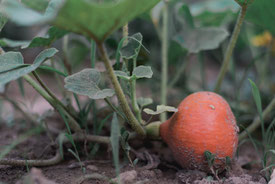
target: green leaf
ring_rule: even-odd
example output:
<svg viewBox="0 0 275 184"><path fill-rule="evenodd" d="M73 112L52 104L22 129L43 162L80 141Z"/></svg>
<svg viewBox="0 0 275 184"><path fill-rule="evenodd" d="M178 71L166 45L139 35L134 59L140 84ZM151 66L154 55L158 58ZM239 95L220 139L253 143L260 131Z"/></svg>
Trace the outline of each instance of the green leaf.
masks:
<svg viewBox="0 0 275 184"><path fill-rule="evenodd" d="M45 60L51 57L57 53L59 51L54 48L50 48L43 51L36 57L34 63L31 65L26 66L23 60L23 56L18 52L8 52L2 55L0 55L0 85L3 85L13 80L15 80L31 72L36 70Z"/></svg>
<svg viewBox="0 0 275 184"><path fill-rule="evenodd" d="M155 115L160 114L164 112L176 112L179 110L176 108L171 106L159 105L157 106L157 110L155 111L152 110L147 108L143 110L144 112L151 115Z"/></svg>
<svg viewBox="0 0 275 184"><path fill-rule="evenodd" d="M176 35L175 34L174 40L179 43L182 47L187 49L190 53L197 53L203 50L209 50L217 48L221 43L223 41L227 38L228 34L228 32L223 28L211 27L208 27L204 28L200 28L190 29L186 28L186 30L183 30Z"/></svg>
<svg viewBox="0 0 275 184"><path fill-rule="evenodd" d="M116 175L119 175L119 146L120 132L120 128L116 113L114 113L111 126L111 137L110 137L112 149L113 156L115 168L116 170Z"/></svg>
<svg viewBox="0 0 275 184"><path fill-rule="evenodd" d="M137 79L142 78L151 78L153 74L153 73L150 66L140 66L136 67L133 71L133 77L134 75Z"/></svg>
<svg viewBox="0 0 275 184"><path fill-rule="evenodd" d="M76 94L85 95L92 99L103 99L107 97L110 97L114 95L114 90L112 89L105 89L101 90L98 86L100 79L100 72L95 69L85 69L81 71L65 78L65 88L70 91L76 93Z"/></svg>
<svg viewBox="0 0 275 184"><path fill-rule="evenodd" d="M27 7L22 4L16 0L4 0L1 4L0 8L0 12L1 12L5 15L12 21L18 24L19 25L25 26L29 26L37 24L42 24L47 22L51 20L55 17L57 12L54 12L53 4L56 3L60 6L62 1L56 0L52 0L49 4L49 5L44 14L42 14ZM56 10L58 9L57 7Z"/></svg>
<svg viewBox="0 0 275 184"><path fill-rule="evenodd" d="M251 80L249 78L249 80L252 90L253 97L256 104L257 110L261 119L262 120L263 120L262 115L262 106L260 93L258 88L255 83Z"/></svg>
<svg viewBox="0 0 275 184"><path fill-rule="evenodd" d="M237 12L240 8L238 4L232 0L209 0L207 1L199 1L190 5L190 10L192 14L192 15L196 16L206 11L212 12L215 13L227 11L229 10L233 12Z"/></svg>
<svg viewBox="0 0 275 184"><path fill-rule="evenodd" d="M137 102L142 108L149 105L153 103L153 100L150 98L146 98L140 97L142 98L138 98L137 101Z"/></svg>
<svg viewBox="0 0 275 184"><path fill-rule="evenodd" d="M3 93L5 90L5 85L0 84L0 93Z"/></svg>
<svg viewBox="0 0 275 184"><path fill-rule="evenodd" d="M27 47L32 48L32 47L49 46L54 42L59 39L61 38L69 32L64 30L53 26L54 27L49 28L49 29L46 36L44 37L38 37L34 38L31 42Z"/></svg>
<svg viewBox="0 0 275 184"><path fill-rule="evenodd" d="M100 3L90 2L86 0L66 0L60 9L62 1L58 0L51 0L44 15L23 6L15 0L5 0L1 7L0 11L4 13L13 21L21 25L29 25L40 24L51 21L56 26L72 32L79 33L94 38L97 42L101 42L107 38L111 33L124 25L139 15L140 15L151 8L161 0L138 0L140 1L132 0L123 0L116 2L104 2Z"/></svg>
<svg viewBox="0 0 275 184"><path fill-rule="evenodd" d="M120 54L122 58L129 60L132 59L137 58L138 55L141 47L142 45L142 41L143 37L142 36L140 33L137 33L133 35L129 37L128 36L128 41L127 45L126 45L120 50Z"/></svg>
<svg viewBox="0 0 275 184"><path fill-rule="evenodd" d="M116 76L127 81L129 81L131 78L127 73L119 70L116 70L115 73Z"/></svg>
<svg viewBox="0 0 275 184"><path fill-rule="evenodd" d="M2 38L1 40L0 38L0 46L3 47L12 47L10 48L19 47L27 47L28 44L29 46L30 42L30 41L13 40L11 40L6 38Z"/></svg>
<svg viewBox="0 0 275 184"><path fill-rule="evenodd" d="M246 16L246 20L255 24L261 27L266 30L269 30L274 36L275 34L275 26L274 22L275 18L275 13L274 8L275 0L254 0L254 1L248 8Z"/></svg>
<svg viewBox="0 0 275 184"><path fill-rule="evenodd" d="M69 60L73 67L74 67L83 62L89 53L90 49L88 48L86 44L81 41L76 39L73 39L69 41L68 48L68 56Z"/></svg>
<svg viewBox="0 0 275 184"><path fill-rule="evenodd" d="M7 18L0 13L0 33L2 29L5 25L7 21Z"/></svg>

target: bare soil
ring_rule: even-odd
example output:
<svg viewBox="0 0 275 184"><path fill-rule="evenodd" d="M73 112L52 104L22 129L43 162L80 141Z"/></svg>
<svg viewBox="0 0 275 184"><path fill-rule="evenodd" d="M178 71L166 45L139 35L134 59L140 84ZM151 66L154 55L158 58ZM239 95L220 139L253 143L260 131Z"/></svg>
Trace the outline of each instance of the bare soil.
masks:
<svg viewBox="0 0 275 184"><path fill-rule="evenodd" d="M221 174L220 181L216 180L213 175L198 171L185 170L180 168L173 160L168 148L162 143L158 141L146 141L145 145L140 141L136 141L131 143L136 150L136 155L141 159L134 168L127 162L121 160L121 169L120 173L123 173L120 178L126 183L140 183L157 184L190 183L203 184L207 183L244 184L262 184L266 183L265 178L259 173L260 168L257 161L259 160L253 148L250 144L245 144L240 148L235 161L232 165L232 169ZM47 180L40 180L44 176L38 177L40 181L34 183L50 184L49 180L58 184L73 184L78 183L83 176L89 174L99 174L111 179L116 178L114 167L111 160L111 153L108 148L103 146L95 157L88 160L86 156L82 155L81 157L86 169L85 174L78 161L65 150L65 160L59 164L54 166L39 168L42 176L42 173ZM50 145L51 141L49 137L45 132L31 137L17 146L8 154L7 158L26 159L44 159L52 157L55 153L55 147ZM0 165L0 181L9 184L18 182L18 184L22 182L25 175L29 174L37 173L26 166L24 167L6 166ZM25 128L21 128L17 126L11 128L2 123L0 127L0 151L6 146L11 144L17 137L25 131ZM83 184L94 183L98 184L109 183L100 179L90 179L82 181ZM81 142L79 146L84 145ZM66 148L71 147L68 144ZM79 152L82 152L81 147Z"/></svg>

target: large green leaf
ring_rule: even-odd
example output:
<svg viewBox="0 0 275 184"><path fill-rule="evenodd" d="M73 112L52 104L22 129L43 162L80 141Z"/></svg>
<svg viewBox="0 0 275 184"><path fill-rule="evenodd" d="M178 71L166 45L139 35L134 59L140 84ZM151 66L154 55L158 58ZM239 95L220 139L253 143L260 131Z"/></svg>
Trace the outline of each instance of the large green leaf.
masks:
<svg viewBox="0 0 275 184"><path fill-rule="evenodd" d="M263 28L270 31L274 36L275 34L275 22L274 24L275 16L274 6L275 4L275 0L254 0L254 1L249 7L247 11L246 20L255 24L262 27Z"/></svg>
<svg viewBox="0 0 275 184"><path fill-rule="evenodd" d="M186 29L180 32L176 35L175 34L174 40L178 42L181 46L185 48L191 53L198 53L199 51L206 50L216 49L220 44L223 40L224 41L226 37L227 39L228 33L224 28L212 27L208 27L204 28Z"/></svg>
<svg viewBox="0 0 275 184"><path fill-rule="evenodd" d="M72 75L65 78L65 88L70 91L76 93L76 94L85 95L92 99L103 99L107 97L110 97L114 95L114 91L111 89L105 89L101 90L98 86L98 85L100 81L100 72L95 69L85 69L73 75Z"/></svg>
<svg viewBox="0 0 275 184"><path fill-rule="evenodd" d="M100 3L90 2L86 0L66 0L61 7L62 0L52 0L49 4L49 6L44 14L39 13L23 6L15 0L5 0L1 7L0 11L4 13L13 21L21 25L32 25L51 21L54 25L76 33L79 33L93 38L97 41L102 41L115 30L151 8L161 0L122 0L118 2L106 2Z"/></svg>
<svg viewBox="0 0 275 184"><path fill-rule="evenodd" d="M50 48L43 51L36 57L34 63L31 65L25 65L23 60L23 56L18 52L8 52L2 55L0 55L0 85L3 85L13 80L15 80L37 69L46 59L51 57L59 51L54 48Z"/></svg>

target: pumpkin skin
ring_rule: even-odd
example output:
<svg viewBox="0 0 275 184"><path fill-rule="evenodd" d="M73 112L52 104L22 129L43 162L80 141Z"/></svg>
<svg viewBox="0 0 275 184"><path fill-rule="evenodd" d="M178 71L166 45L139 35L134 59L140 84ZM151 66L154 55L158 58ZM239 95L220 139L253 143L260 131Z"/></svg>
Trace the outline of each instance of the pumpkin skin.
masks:
<svg viewBox="0 0 275 184"><path fill-rule="evenodd" d="M200 92L194 93L185 98L180 104L176 113L168 120L160 125L160 135L170 148L175 159L183 168L203 170L204 171L209 171L209 167L206 159L204 155L204 151L209 151L213 154L215 154L215 161L213 166L216 170L220 171L224 170L225 166L226 157L233 158L238 144L238 127L234 116L228 103L218 94L211 92L204 91Z"/></svg>

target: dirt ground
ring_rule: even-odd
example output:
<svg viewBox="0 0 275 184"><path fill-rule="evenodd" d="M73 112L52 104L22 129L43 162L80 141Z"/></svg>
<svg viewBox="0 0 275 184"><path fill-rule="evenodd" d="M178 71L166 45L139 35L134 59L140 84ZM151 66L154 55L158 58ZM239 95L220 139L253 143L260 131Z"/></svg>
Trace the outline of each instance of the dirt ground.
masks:
<svg viewBox="0 0 275 184"><path fill-rule="evenodd" d="M132 142L136 147L140 160L135 167L121 160L120 179L126 183L149 184L153 184L194 183L199 184L210 183L241 184L262 184L266 183L265 178L259 173L260 168L257 161L259 160L253 148L250 144L245 144L240 148L235 161L232 165L232 171L225 172L220 175L220 181L218 181L211 175L198 171L185 170L176 165L173 160L171 154L164 144L158 141L148 142L142 147L143 142ZM25 174L35 178L32 183L49 184L53 183L62 184L72 184L81 183L86 184L90 183L101 184L110 182L99 179L94 179L80 180L86 174L96 178L104 176L115 181L115 170L111 160L111 154L107 147L102 146L97 156L89 160L85 160L86 156L82 155L84 166L86 170L85 174L79 163L72 155L65 151L65 160L61 163L57 165L49 167L43 167L38 170L31 170L31 168L23 167L8 166L0 165L0 181L7 184L18 183L24 183ZM52 157L55 153L55 148L50 145L51 141L45 132L31 137L17 146L8 154L7 158L26 159L44 159ZM11 128L1 123L0 130L0 151L8 145L22 133L24 129L18 126ZM80 147L84 143L79 143ZM67 144L66 148L71 147Z"/></svg>

